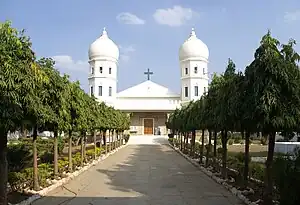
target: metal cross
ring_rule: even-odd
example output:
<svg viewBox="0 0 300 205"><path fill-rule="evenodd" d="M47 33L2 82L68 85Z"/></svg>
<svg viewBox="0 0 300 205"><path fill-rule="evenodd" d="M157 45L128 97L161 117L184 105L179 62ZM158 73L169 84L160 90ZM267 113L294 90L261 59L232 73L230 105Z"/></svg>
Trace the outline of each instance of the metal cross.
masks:
<svg viewBox="0 0 300 205"><path fill-rule="evenodd" d="M150 69L148 67L147 72L144 72L145 75L147 75L147 80L150 80L150 75L153 75L153 72L150 72Z"/></svg>

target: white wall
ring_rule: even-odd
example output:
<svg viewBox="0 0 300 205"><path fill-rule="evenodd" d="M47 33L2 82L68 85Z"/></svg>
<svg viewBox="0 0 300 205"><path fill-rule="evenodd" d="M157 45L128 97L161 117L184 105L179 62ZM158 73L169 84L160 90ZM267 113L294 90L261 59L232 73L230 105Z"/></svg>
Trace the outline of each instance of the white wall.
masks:
<svg viewBox="0 0 300 205"><path fill-rule="evenodd" d="M161 132L161 135L166 135L167 133L167 131L165 123L167 120L167 113L163 112L133 112L131 117L130 118L131 123L130 124L130 131L136 131L136 134L139 135L143 135L144 131L143 126L143 122L144 118L153 118L154 120L154 128L158 126Z"/></svg>
<svg viewBox="0 0 300 205"><path fill-rule="evenodd" d="M115 108L118 109L126 111L127 110L132 111L136 110L137 111L149 110L152 111L159 110L166 111L170 111L175 110L175 109L180 107L181 102L179 97L175 97L173 98L117 98L116 102L115 103Z"/></svg>
<svg viewBox="0 0 300 205"><path fill-rule="evenodd" d="M103 101L107 103L108 104L113 104L116 98L117 88L117 62L110 59L101 59L93 60L93 59L89 62L90 64L90 72L88 77L89 83L89 94L91 94L91 87L93 87L94 95L99 101ZM99 86L102 86L102 96L99 96ZM109 87L113 88L112 89L112 96L109 96ZM100 67L102 67L102 74L100 71ZM94 68L94 73L92 73L92 68ZM108 72L111 67L111 73Z"/></svg>
<svg viewBox="0 0 300 205"><path fill-rule="evenodd" d="M181 76L181 99L183 102L200 99L206 88L206 93L208 89L208 71L207 64L209 64L205 61L199 60L188 60L180 62ZM195 86L198 86L198 96L195 96ZM188 97L185 97L185 87L188 87ZM186 74L186 67L188 72ZM195 71L195 67L196 69L197 67L196 72Z"/></svg>

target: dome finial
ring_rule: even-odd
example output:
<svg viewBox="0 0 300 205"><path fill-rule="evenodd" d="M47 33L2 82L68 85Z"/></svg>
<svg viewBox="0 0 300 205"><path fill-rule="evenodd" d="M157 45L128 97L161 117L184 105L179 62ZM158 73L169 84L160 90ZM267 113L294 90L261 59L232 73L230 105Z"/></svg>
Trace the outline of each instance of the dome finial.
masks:
<svg viewBox="0 0 300 205"><path fill-rule="evenodd" d="M194 27L193 26L190 34L190 37L195 36L196 38L196 35Z"/></svg>
<svg viewBox="0 0 300 205"><path fill-rule="evenodd" d="M106 27L103 28L102 36L107 35Z"/></svg>

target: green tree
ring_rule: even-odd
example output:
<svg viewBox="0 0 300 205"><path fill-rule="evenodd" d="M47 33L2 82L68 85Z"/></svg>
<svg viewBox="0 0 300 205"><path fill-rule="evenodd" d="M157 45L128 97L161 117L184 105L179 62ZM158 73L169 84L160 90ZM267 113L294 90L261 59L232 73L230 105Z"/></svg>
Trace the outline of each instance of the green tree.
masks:
<svg viewBox="0 0 300 205"><path fill-rule="evenodd" d="M248 86L250 94L253 100L254 108L251 112L253 113L258 128L269 135L268 155L266 161L265 180L264 203L266 205L273 204L272 199L273 186L272 173L272 168L274 152L275 138L276 132L285 129L295 128L299 122L300 111L299 84L299 70L297 66L298 56L296 56L293 47L295 42L291 41L280 50L280 44L278 40L272 37L270 31L262 37L262 39L258 48L255 53L253 62L247 68L245 72L245 76Z"/></svg>
<svg viewBox="0 0 300 205"><path fill-rule="evenodd" d="M24 112L35 103L39 104L36 95L36 82L43 78L41 72L35 63L35 57L31 47L31 43L28 37L24 35L24 31L20 32L11 27L11 22L0 23L0 116L1 114L0 123L0 199L0 205L7 205L7 194L6 192L8 168L6 156L7 156L7 136L9 131L13 132L21 127L25 114Z"/></svg>
<svg viewBox="0 0 300 205"><path fill-rule="evenodd" d="M80 119L82 112L83 114L82 107L82 89L80 88L80 84L77 80L77 82L73 82L68 84L67 87L70 98L69 96L68 100L69 102L67 108L68 113L69 117L68 118L69 120L67 124L68 134L68 155L69 163L68 167L70 172L74 171L73 170L72 157L72 144L73 132L76 131L80 130Z"/></svg>
<svg viewBox="0 0 300 205"><path fill-rule="evenodd" d="M66 119L68 118L67 114L68 98L68 91L67 89L68 77L66 76L61 77L59 71L54 68L54 61L51 59L43 58L38 61L38 63L41 68L47 75L49 79L49 83L43 88L46 98L45 97L46 102L50 107L50 115L49 119L45 124L45 130L52 131L54 134L54 175L57 176L58 172L58 134L59 132L67 130Z"/></svg>

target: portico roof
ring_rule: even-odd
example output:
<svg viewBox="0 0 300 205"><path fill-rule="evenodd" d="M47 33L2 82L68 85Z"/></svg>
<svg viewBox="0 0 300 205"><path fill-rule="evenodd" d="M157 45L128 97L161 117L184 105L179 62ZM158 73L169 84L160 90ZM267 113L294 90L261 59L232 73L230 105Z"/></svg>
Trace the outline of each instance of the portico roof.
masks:
<svg viewBox="0 0 300 205"><path fill-rule="evenodd" d="M139 84L122 91L117 94L117 98L180 98L180 95L175 93L171 91L167 88L163 86L153 82L150 79Z"/></svg>

